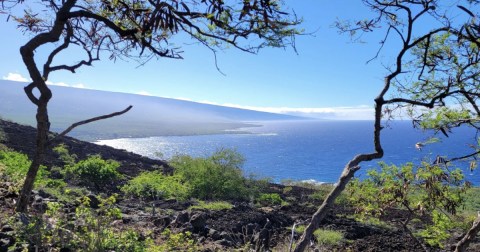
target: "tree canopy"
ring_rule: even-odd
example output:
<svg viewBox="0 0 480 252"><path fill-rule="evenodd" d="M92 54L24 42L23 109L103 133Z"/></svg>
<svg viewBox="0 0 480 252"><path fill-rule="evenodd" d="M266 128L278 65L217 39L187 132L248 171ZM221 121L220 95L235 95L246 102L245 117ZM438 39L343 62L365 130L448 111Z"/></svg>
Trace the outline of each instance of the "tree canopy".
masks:
<svg viewBox="0 0 480 252"><path fill-rule="evenodd" d="M32 82L25 87L26 94L30 101L37 106L37 149L17 206L17 211L25 212L34 179L50 142L48 132L50 125L47 106L53 94L46 83L52 72L63 70L74 73L79 67L93 65L105 52L111 60L126 58L134 58L143 64L153 58L182 58L182 49L175 41L187 41L200 43L214 51L225 48L234 47L246 52L253 53L264 47L279 47L294 45L294 36L298 33L297 28L300 20L278 0L242 0L234 1L212 0L110 0L93 1L89 0L44 0L33 2L18 0L0 0L1 13L8 15L9 19L13 19L23 31L33 36L20 49L23 61L27 68ZM56 63L56 57L72 48L83 51L86 57L73 64ZM51 50L41 68L35 57L35 52L48 44L53 44L55 49ZM76 123L60 134L64 135L77 126L94 121L122 114L128 111L131 107L122 111ZM35 90L40 91L37 96Z"/></svg>
<svg viewBox="0 0 480 252"><path fill-rule="evenodd" d="M361 0L371 11L374 17L356 20L339 20L336 25L340 32L349 34L354 41L365 41L365 35L372 33L381 34L378 52L371 60L378 60L385 47L389 58L393 58L393 63L386 65L387 71L382 88L375 100L374 151L357 155L347 163L337 184L314 215L294 251L304 251L312 234L333 204L335 199L345 187L360 167L360 162L382 158L384 153L381 138L381 131L384 127L386 119L401 117L411 118L415 127L434 130L448 136L453 128L463 126L473 127L478 134L480 113L479 106L479 72L480 26L478 7L480 1L470 0L384 0ZM472 151L460 157L448 157L445 162L471 158L473 169L476 165L475 160L480 152L478 142L473 142ZM477 220L472 228L479 228ZM458 249L467 243L459 244ZM473 139L477 138L474 134Z"/></svg>

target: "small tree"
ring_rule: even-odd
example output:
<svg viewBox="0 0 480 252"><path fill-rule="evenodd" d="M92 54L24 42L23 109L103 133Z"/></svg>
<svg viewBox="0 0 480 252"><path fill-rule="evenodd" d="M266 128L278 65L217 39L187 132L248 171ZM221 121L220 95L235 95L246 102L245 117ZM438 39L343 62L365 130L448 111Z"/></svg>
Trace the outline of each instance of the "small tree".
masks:
<svg viewBox="0 0 480 252"><path fill-rule="evenodd" d="M288 13L279 1L265 0L245 1L241 0L225 2L216 0L107 0L97 1L75 0L44 0L33 3L20 0L0 0L1 13L6 13L17 22L19 27L34 35L19 51L33 81L25 87L25 92L29 99L37 108L37 133L35 154L20 195L16 211L26 212L30 194L37 172L52 141L66 134L74 128L80 125L122 114L128 111L131 107L119 112L76 123L53 139L48 134L50 124L48 112L48 103L52 97L52 93L46 82L53 71L65 70L74 73L79 67L91 65L98 60L103 52L109 52L109 59L126 58L134 58L144 63L152 58L168 58L181 59L181 48L173 47L169 42L175 35L184 34L214 51L227 46L232 46L246 52L255 53L265 46L281 47L291 44L293 37L296 33L295 27L299 22L294 15ZM54 59L61 53L72 47L76 47L84 52L86 58L75 64L53 65ZM57 46L49 55L42 69L35 60L34 53L45 45L53 43ZM23 8L24 16L16 16L15 8ZM35 95L34 90L38 90L39 95Z"/></svg>
<svg viewBox="0 0 480 252"><path fill-rule="evenodd" d="M350 201L355 208L356 213L360 218L367 217L379 218L389 214L394 210L399 209L405 211L405 217L392 221L413 238L424 250L429 251L424 242L432 246L438 246L443 248L445 240L449 237L449 229L454 225L449 215L455 215L459 207L464 203L466 190L471 186L464 179L461 169L453 169L443 164L431 164L424 162L418 167L410 163L401 166L391 165L380 163L381 170L371 170L367 172L368 177L362 181L355 179L347 189ZM423 240L417 238L410 225L413 220L425 220L424 216L431 217L431 223L423 222L425 228L418 233Z"/></svg>
<svg viewBox="0 0 480 252"><path fill-rule="evenodd" d="M384 153L381 142L381 131L384 127L382 120L391 118L397 115L409 115L413 120L415 126L449 135L452 128L463 126L469 126L479 130L480 109L478 105L480 84L479 80L480 72L480 24L476 13L480 1L468 0L420 0L416 1L406 0L361 0L375 15L370 19L347 21L340 21L336 24L340 31L348 33L356 40L361 38L367 32L384 32L376 58L388 42L395 41L392 45L387 45L394 58L394 64L386 70L389 72L385 75L383 88L375 99L374 120L374 152L356 155L345 167L336 185L314 215L297 244L295 251L304 251L309 243L313 233L337 198L363 162L381 158ZM465 153L464 157L451 157L446 162L462 159L474 158L480 153L476 142L471 153ZM480 225L480 216L474 227Z"/></svg>

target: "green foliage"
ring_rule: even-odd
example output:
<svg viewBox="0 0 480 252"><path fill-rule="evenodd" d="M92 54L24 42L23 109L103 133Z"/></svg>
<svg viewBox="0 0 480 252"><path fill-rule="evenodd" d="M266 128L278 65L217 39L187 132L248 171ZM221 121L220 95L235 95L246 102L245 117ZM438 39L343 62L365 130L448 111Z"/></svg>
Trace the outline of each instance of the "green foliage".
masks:
<svg viewBox="0 0 480 252"><path fill-rule="evenodd" d="M194 158L187 156L176 156L169 162L175 169L176 174L180 176L190 185L191 191L191 196L201 199L248 199L249 194L249 190L246 185L246 180L243 176L241 168L245 159L237 152L230 150L219 150L210 157L204 158Z"/></svg>
<svg viewBox="0 0 480 252"><path fill-rule="evenodd" d="M181 251L192 252L200 250L198 246L192 236L191 232L188 231L183 233L174 233L169 230L171 229L165 229L162 233L164 240L163 244L158 246L154 248L149 249L149 251L153 252L176 251Z"/></svg>
<svg viewBox="0 0 480 252"><path fill-rule="evenodd" d="M62 211L63 205L57 202L48 202L45 214L30 217L27 224L19 221L15 223L19 232L16 247L20 247L31 248L35 247L41 251L57 251L60 249L67 249L73 251L129 251L133 252L150 251L154 251L156 247L153 242L149 237L141 237L138 231L131 229L120 230L115 228L112 224L113 220L117 220L122 217L120 211L115 205L115 195L107 198L99 198L100 202L99 209L95 210L89 207L90 198L86 197L80 198L80 205L76 208L75 215L75 221L68 220L66 214Z"/></svg>
<svg viewBox="0 0 480 252"><path fill-rule="evenodd" d="M6 133L4 132L3 128L0 127L0 142L6 141L7 139ZM1 116L0 118L1 120Z"/></svg>
<svg viewBox="0 0 480 252"><path fill-rule="evenodd" d="M472 118L469 110L463 109L458 109L445 107L442 107L426 112L422 115L422 119L420 123L421 128L426 129L449 129L455 127L459 122L466 121Z"/></svg>
<svg viewBox="0 0 480 252"><path fill-rule="evenodd" d="M72 166L74 165L77 158L78 157L74 154L70 155L68 150L65 144L61 144L53 148L53 150L59 157L64 163L64 164L68 166Z"/></svg>
<svg viewBox="0 0 480 252"><path fill-rule="evenodd" d="M179 200L186 200L189 195L189 188L188 184L182 181L182 177L178 175L167 176L163 174L159 171L154 171L150 172L144 172L139 175L131 180L125 185L120 189L129 195L152 199L158 198L162 198L166 199L171 198L175 198Z"/></svg>
<svg viewBox="0 0 480 252"><path fill-rule="evenodd" d="M379 217L388 213L388 210L395 208L405 209L410 215L406 222L401 224L405 227L409 225L409 220L416 216L428 215L428 213L432 213L433 224L429 223L423 223L426 228L417 233L429 244L438 246L448 238L447 229L441 229L449 225L446 220L452 215L456 214L458 209L462 205L465 200L465 192L469 188L469 184L463 181L463 174L459 169L451 170L444 166L431 165L425 162L419 167L415 167L411 163L398 167L394 165L388 165L380 162L381 170L368 170L368 178L363 181L355 179L347 189L350 195L350 199L360 218Z"/></svg>
<svg viewBox="0 0 480 252"><path fill-rule="evenodd" d="M80 161L72 166L67 166L67 176L78 180L82 184L95 187L97 189L101 188L118 179L122 178L122 175L116 170L120 165L119 163L113 160L106 160L102 159L99 155L93 155L86 159Z"/></svg>
<svg viewBox="0 0 480 252"><path fill-rule="evenodd" d="M333 245L337 245L344 240L344 236L342 232L326 229L316 229L313 234L315 238L315 239L319 245L328 245L332 246Z"/></svg>
<svg viewBox="0 0 480 252"><path fill-rule="evenodd" d="M298 234L303 234L306 228L306 226L304 225L299 225L295 226L295 232Z"/></svg>
<svg viewBox="0 0 480 252"><path fill-rule="evenodd" d="M449 232L455 225L450 217L437 210L433 210L431 214L432 214L432 220L433 224L427 226L425 230L421 230L418 234L420 236L431 246L436 246L444 249L444 243L450 236Z"/></svg>
<svg viewBox="0 0 480 252"><path fill-rule="evenodd" d="M465 212L468 214L476 215L478 210L479 208L480 210L480 197L477 196L480 195L480 188L478 187L470 187L472 188L468 188L465 194L465 200L463 212Z"/></svg>
<svg viewBox="0 0 480 252"><path fill-rule="evenodd" d="M263 194L259 194L261 195L257 198L257 202L262 205L265 206L269 206L280 205L284 204L284 202L280 195L276 193L265 193Z"/></svg>
<svg viewBox="0 0 480 252"><path fill-rule="evenodd" d="M233 205L231 203L223 201L218 201L210 202L200 201L199 200L198 205L191 206L189 209L193 210L197 209L198 210L211 210L215 211L232 209Z"/></svg>
<svg viewBox="0 0 480 252"><path fill-rule="evenodd" d="M5 150L6 151L0 151L0 174L3 174L9 177L12 182L16 182L21 183L25 178L31 163L31 162L26 155L18 152ZM43 178L47 175L47 173L44 166L41 166L39 170L36 178L35 183L37 183Z"/></svg>

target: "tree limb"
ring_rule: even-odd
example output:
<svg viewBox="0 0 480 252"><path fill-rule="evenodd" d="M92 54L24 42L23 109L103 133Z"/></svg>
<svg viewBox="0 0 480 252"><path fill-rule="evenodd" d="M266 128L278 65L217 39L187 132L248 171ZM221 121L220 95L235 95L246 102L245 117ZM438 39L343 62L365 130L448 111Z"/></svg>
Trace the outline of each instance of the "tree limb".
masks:
<svg viewBox="0 0 480 252"><path fill-rule="evenodd" d="M125 109L121 111L117 112L92 118L74 123L65 130L57 135L52 139L49 141L49 145L67 134L75 128L82 125L90 123L96 121L106 119L117 116L121 115L129 111L133 106L131 105Z"/></svg>
<svg viewBox="0 0 480 252"><path fill-rule="evenodd" d="M476 236L476 235L480 230L480 215L479 213L477 217L474 221L472 225L472 226L461 240L456 244L455 248L455 252L461 252L466 251L466 250L470 243Z"/></svg>

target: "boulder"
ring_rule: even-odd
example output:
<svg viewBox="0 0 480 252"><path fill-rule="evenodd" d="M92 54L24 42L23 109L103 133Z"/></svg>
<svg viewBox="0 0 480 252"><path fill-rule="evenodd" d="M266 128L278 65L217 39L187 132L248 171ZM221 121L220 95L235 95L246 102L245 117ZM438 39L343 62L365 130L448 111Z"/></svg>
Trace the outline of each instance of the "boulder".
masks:
<svg viewBox="0 0 480 252"><path fill-rule="evenodd" d="M201 212L200 213L196 213L191 216L190 221L193 227L195 232L203 231L205 228L207 219L205 214Z"/></svg>

